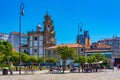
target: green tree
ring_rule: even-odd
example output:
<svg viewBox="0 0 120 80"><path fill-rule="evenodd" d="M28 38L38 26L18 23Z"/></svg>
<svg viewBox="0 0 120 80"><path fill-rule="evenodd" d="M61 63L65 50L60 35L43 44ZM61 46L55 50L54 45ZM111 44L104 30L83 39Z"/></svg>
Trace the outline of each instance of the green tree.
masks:
<svg viewBox="0 0 120 80"><path fill-rule="evenodd" d="M30 61L32 62L31 69L33 67L36 62L38 62L38 58L33 55L31 56L30 57Z"/></svg>
<svg viewBox="0 0 120 80"><path fill-rule="evenodd" d="M39 69L42 70L42 66L39 65L42 63L44 63L45 60L46 62L45 57L39 57L38 59Z"/></svg>
<svg viewBox="0 0 120 80"><path fill-rule="evenodd" d="M12 54L12 47L13 49L12 45L13 44L11 44L7 41L0 41L0 50L1 54L4 54L5 55L4 58L3 62L6 64L9 64L10 55Z"/></svg>
<svg viewBox="0 0 120 80"><path fill-rule="evenodd" d="M102 62L103 66L107 67L106 68L110 66L110 61L106 58L103 59L103 64Z"/></svg>
<svg viewBox="0 0 120 80"><path fill-rule="evenodd" d="M80 71L80 66L81 64L82 71L83 73L83 65L86 61L87 63L87 57L81 56L80 56L76 58L74 62L77 63L79 63L79 73Z"/></svg>
<svg viewBox="0 0 120 80"><path fill-rule="evenodd" d="M50 69L52 66L51 65L58 62L59 61L55 58L53 57L49 57L51 58L46 59L46 62L50 64Z"/></svg>
<svg viewBox="0 0 120 80"><path fill-rule="evenodd" d="M101 61L105 58L102 54L98 53L91 55L94 56L96 58L97 62Z"/></svg>
<svg viewBox="0 0 120 80"><path fill-rule="evenodd" d="M0 53L0 68L4 66L3 60L4 60L5 55Z"/></svg>
<svg viewBox="0 0 120 80"><path fill-rule="evenodd" d="M16 67L16 71L18 71L19 59L19 53L17 52L13 52L11 55L10 60L15 66Z"/></svg>
<svg viewBox="0 0 120 80"><path fill-rule="evenodd" d="M12 69L11 71L10 64L11 62L9 60L11 56L13 47L12 48L12 44L7 41L0 41L0 53L5 55L3 61L3 63L7 65L10 71L10 74L12 74Z"/></svg>
<svg viewBox="0 0 120 80"><path fill-rule="evenodd" d="M5 55L0 53L0 62L3 62Z"/></svg>
<svg viewBox="0 0 120 80"><path fill-rule="evenodd" d="M39 57L38 60L39 63L44 63L44 61L46 61L44 57Z"/></svg>
<svg viewBox="0 0 120 80"><path fill-rule="evenodd" d="M49 57L51 58L46 59L46 62L51 63L55 63L59 61L55 58L53 57Z"/></svg>
<svg viewBox="0 0 120 80"><path fill-rule="evenodd" d="M103 55L99 53L94 54L91 56L94 56L97 62L98 62L102 61L103 63L102 62L103 66L108 67L110 63L110 61Z"/></svg>
<svg viewBox="0 0 120 80"><path fill-rule="evenodd" d="M61 46L57 47L56 51L56 55L57 53L63 61L63 72L64 74L64 70L66 69L66 60L69 59L74 59L76 56L75 50L73 48L69 48L66 46Z"/></svg>
<svg viewBox="0 0 120 80"><path fill-rule="evenodd" d="M21 60L24 64L24 66L28 66L31 60L31 59L30 55L29 55L25 53L21 53Z"/></svg>
<svg viewBox="0 0 120 80"><path fill-rule="evenodd" d="M96 62L97 62L97 60L95 56L88 56L87 58L87 62L90 64Z"/></svg>

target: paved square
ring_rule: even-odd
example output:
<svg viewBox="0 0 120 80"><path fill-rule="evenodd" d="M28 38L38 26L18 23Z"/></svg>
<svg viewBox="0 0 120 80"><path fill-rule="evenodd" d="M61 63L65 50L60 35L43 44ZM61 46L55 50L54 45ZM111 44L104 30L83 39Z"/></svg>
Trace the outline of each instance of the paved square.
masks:
<svg viewBox="0 0 120 80"><path fill-rule="evenodd" d="M108 70L105 74L105 72L91 73L71 73L67 72L64 74L48 74L48 71L46 70L42 71L37 71L33 74L29 73L29 75L17 75L18 73L15 75L5 75L7 76L0 75L0 80L120 80L120 75L119 77L120 71L117 71L113 72L112 70Z"/></svg>

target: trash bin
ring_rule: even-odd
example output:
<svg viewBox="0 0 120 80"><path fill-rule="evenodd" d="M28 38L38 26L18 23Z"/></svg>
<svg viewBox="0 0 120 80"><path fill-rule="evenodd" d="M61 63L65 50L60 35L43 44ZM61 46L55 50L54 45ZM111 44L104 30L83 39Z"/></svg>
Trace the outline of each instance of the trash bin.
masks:
<svg viewBox="0 0 120 80"><path fill-rule="evenodd" d="M3 69L3 73L2 71L3 75L8 75L8 69Z"/></svg>

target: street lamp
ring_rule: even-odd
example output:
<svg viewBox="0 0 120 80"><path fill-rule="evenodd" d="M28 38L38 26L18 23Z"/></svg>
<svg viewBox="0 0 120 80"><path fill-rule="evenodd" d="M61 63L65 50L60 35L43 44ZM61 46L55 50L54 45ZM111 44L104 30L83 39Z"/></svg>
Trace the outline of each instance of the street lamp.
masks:
<svg viewBox="0 0 120 80"><path fill-rule="evenodd" d="M82 28L83 24L80 22L78 25L78 35L77 39L78 47L78 56L79 54L79 50L80 38L79 39L80 35L80 32L82 32Z"/></svg>
<svg viewBox="0 0 120 80"><path fill-rule="evenodd" d="M80 32L82 32L82 26L84 25L80 22L78 25L78 34L77 38L78 48L78 56L80 56L79 51L80 38ZM78 69L80 73L80 63L78 63L79 67Z"/></svg>
<svg viewBox="0 0 120 80"><path fill-rule="evenodd" d="M22 25L22 19L21 19L23 15L24 17L24 3L21 3L20 6L20 17L19 30L19 50L20 54L19 63L19 74L21 74L21 49L20 51L21 43L21 29L22 31L21 27L22 29L21 23Z"/></svg>

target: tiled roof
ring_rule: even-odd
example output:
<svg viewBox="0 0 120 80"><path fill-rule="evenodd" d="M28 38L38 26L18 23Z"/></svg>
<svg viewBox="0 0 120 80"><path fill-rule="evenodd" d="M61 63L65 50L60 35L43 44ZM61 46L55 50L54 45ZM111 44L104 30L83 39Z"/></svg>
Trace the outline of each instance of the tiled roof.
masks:
<svg viewBox="0 0 120 80"><path fill-rule="evenodd" d="M80 47L84 47L82 45L75 43L77 44L62 44L55 46L53 46L46 49L54 49L58 47L59 46L66 46L71 48L75 48L79 46Z"/></svg>
<svg viewBox="0 0 120 80"><path fill-rule="evenodd" d="M85 44L85 49L91 49L92 46L92 49L102 49L111 48L111 46L106 44L100 43L97 44L94 45L94 44L87 46ZM96 45L96 47L93 46L95 46Z"/></svg>
<svg viewBox="0 0 120 80"><path fill-rule="evenodd" d="M98 48L111 48L111 46L106 44L103 44L99 43L97 47Z"/></svg>
<svg viewBox="0 0 120 80"><path fill-rule="evenodd" d="M99 52L114 52L111 50L85 50L86 53L90 53Z"/></svg>
<svg viewBox="0 0 120 80"><path fill-rule="evenodd" d="M12 32L12 34L18 34L19 36L19 32ZM22 36L27 36L27 34L23 34L22 32Z"/></svg>

